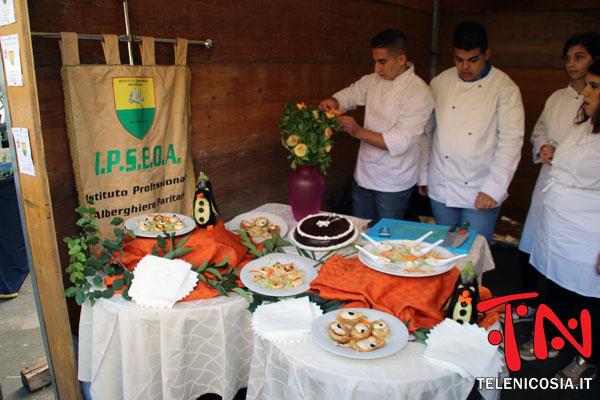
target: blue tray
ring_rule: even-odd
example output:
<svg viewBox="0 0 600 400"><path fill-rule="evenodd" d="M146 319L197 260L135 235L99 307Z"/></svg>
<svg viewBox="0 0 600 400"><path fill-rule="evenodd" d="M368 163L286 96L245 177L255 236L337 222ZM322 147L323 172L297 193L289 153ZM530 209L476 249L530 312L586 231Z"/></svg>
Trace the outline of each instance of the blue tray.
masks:
<svg viewBox="0 0 600 400"><path fill-rule="evenodd" d="M367 233L372 238L377 241L396 239L405 239L414 240L422 236L428 232L433 230L433 234L424 240L432 244L440 239L445 239L450 227L443 225L434 225L408 221L383 218L374 225ZM467 229L470 234L466 241L456 249L452 249L451 245L444 248L454 253L463 254L467 254L476 238L477 230ZM382 237L378 236L379 231L384 226L389 228L392 237Z"/></svg>

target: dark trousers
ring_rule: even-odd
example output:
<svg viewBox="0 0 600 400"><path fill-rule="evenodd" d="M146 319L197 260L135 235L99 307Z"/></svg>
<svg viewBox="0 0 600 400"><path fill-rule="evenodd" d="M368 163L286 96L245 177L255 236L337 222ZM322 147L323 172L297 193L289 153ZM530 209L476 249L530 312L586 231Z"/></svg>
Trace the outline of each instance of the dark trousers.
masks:
<svg viewBox="0 0 600 400"><path fill-rule="evenodd" d="M600 298L590 297L583 296L564 288L552 281L547 279L548 287L545 304L551 309L566 327L569 319L574 317L579 323L579 316L582 309L587 309L590 313L592 329L592 353L590 357L585 359L588 363L597 365L600 360ZM558 329L552 324L545 323L546 340L549 341L556 337L562 337ZM582 340L577 332L581 332L579 324L575 330L570 330L571 334L578 340ZM565 346L570 346L569 342L565 339Z"/></svg>

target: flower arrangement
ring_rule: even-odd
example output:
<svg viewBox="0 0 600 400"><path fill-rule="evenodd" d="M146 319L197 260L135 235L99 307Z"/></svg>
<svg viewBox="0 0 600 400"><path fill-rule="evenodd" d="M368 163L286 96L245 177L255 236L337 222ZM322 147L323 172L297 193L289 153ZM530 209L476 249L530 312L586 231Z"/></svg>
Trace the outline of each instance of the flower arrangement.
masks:
<svg viewBox="0 0 600 400"><path fill-rule="evenodd" d="M282 117L282 122L279 126L282 136L281 140L283 147L289 151L288 159L291 163L291 167L294 171L298 164L309 165L320 164L320 170L324 175L331 162L331 156L330 152L333 147L332 133L337 127L337 118L341 113L340 109L327 112L322 109L315 109L311 106L307 106L303 103L286 103Z"/></svg>

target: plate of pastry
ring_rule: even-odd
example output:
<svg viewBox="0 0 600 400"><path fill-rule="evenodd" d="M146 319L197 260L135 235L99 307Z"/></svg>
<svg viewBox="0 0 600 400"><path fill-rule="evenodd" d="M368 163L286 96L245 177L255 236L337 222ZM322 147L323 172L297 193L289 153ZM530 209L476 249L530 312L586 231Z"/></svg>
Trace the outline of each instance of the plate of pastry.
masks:
<svg viewBox="0 0 600 400"><path fill-rule="evenodd" d="M287 224L284 219L277 215L266 212L257 212L259 211L240 214L225 224L226 229L231 231L240 230L247 232L254 242L259 243L264 241L272 237L272 232L278 231L282 238L286 235L288 228Z"/></svg>
<svg viewBox="0 0 600 400"><path fill-rule="evenodd" d="M357 359L373 359L385 357L395 353L404 347L408 340L409 333L404 323L393 315L378 310L361 308L350 308L333 311L323 315L314 321L312 327L312 335L315 342L326 350L345 357Z"/></svg>
<svg viewBox="0 0 600 400"><path fill-rule="evenodd" d="M250 262L243 267L240 273L240 278L242 282L246 287L254 292L270 296L280 297L297 295L304 292L310 288L310 284L318 275L317 271L313 266L316 261L298 255L282 253L272 253L256 259Z"/></svg>
<svg viewBox="0 0 600 400"><path fill-rule="evenodd" d="M444 260L454 257L455 255L443 247L437 246L425 254L421 255L419 250L430 245L430 243L422 243L414 248L412 241L408 240L389 240L382 242L390 247L385 251L380 251L371 244L362 247L375 256L382 256L391 260L391 263L378 262L359 252L358 257L361 262L368 267L387 274L408 277L424 277L442 274L448 271L454 267L457 263L452 263L444 264Z"/></svg>
<svg viewBox="0 0 600 400"><path fill-rule="evenodd" d="M178 236L191 232L196 226L195 221L190 217L185 215L174 213L150 213L136 216L129 218L124 224L124 228L128 230L132 230L136 236L142 237L153 238L167 234L174 233Z"/></svg>

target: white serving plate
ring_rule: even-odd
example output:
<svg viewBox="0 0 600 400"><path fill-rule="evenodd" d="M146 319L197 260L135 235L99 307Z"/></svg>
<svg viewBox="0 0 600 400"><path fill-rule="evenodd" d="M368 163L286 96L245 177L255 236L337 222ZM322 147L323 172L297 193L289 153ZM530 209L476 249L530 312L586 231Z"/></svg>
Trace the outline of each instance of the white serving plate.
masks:
<svg viewBox="0 0 600 400"><path fill-rule="evenodd" d="M312 337L316 343L326 350L338 355L350 358L359 359L375 359L385 357L395 353L402 349L407 344L409 333L404 323L393 315L378 310L361 308L351 308L351 310L359 311L363 313L368 321L372 322L383 318L387 323L390 329L390 334L386 335L384 347L368 352L360 352L355 350L351 347L342 346L329 335L328 328L330 323L337 320L337 313L341 310L335 310L323 315L314 321L312 327Z"/></svg>
<svg viewBox="0 0 600 400"><path fill-rule="evenodd" d="M358 257L361 262L368 267L381 272L392 275L408 277L427 277L442 274L452 269L457 263L451 263L443 266L435 267L430 267L429 269L421 271L422 272L414 271L408 272L409 268L403 268L398 265L394 265L379 263L373 260L359 252ZM450 258L455 256L455 254L440 246L436 246L431 251L438 253L445 258ZM386 240L385 243L392 245L400 245L409 241L403 240ZM371 243L363 247L367 250L375 254L379 254ZM432 244L431 243L424 242L420 244L421 249Z"/></svg>
<svg viewBox="0 0 600 400"><path fill-rule="evenodd" d="M265 212L255 211L257 212L249 212L241 214L237 216L225 224L226 229L231 230L229 231L241 230L240 224L242 220L252 221L257 218L261 217L265 217L272 223L280 228L280 236L283 238L286 234L288 230L288 226L284 219L277 215L271 213ZM264 241L271 237L271 236L264 238L252 238L254 242L259 243Z"/></svg>
<svg viewBox="0 0 600 400"><path fill-rule="evenodd" d="M124 225L125 229L132 230L136 236L150 238L155 238L158 236L163 236L165 233L154 233L142 231L139 229L139 225L138 221L148 218L148 214L149 215L176 216L184 221L185 228L179 231L175 231L165 232L168 234L175 233L175 236L180 236L190 232L196 227L195 221L190 217L182 214L172 213L164 213L153 212L132 217L125 221Z"/></svg>
<svg viewBox="0 0 600 400"><path fill-rule="evenodd" d="M250 262L243 267L240 273L240 278L242 282L248 289L261 294L278 297L293 296L304 292L310 289L310 284L318 275L317 271L313 266L316 261L298 255L282 253L272 253L256 259ZM252 270L257 270L265 266L270 267L278 261L283 264L292 263L298 268L305 272L303 284L294 288L274 289L270 290L259 286L252 281L254 273L248 272Z"/></svg>

